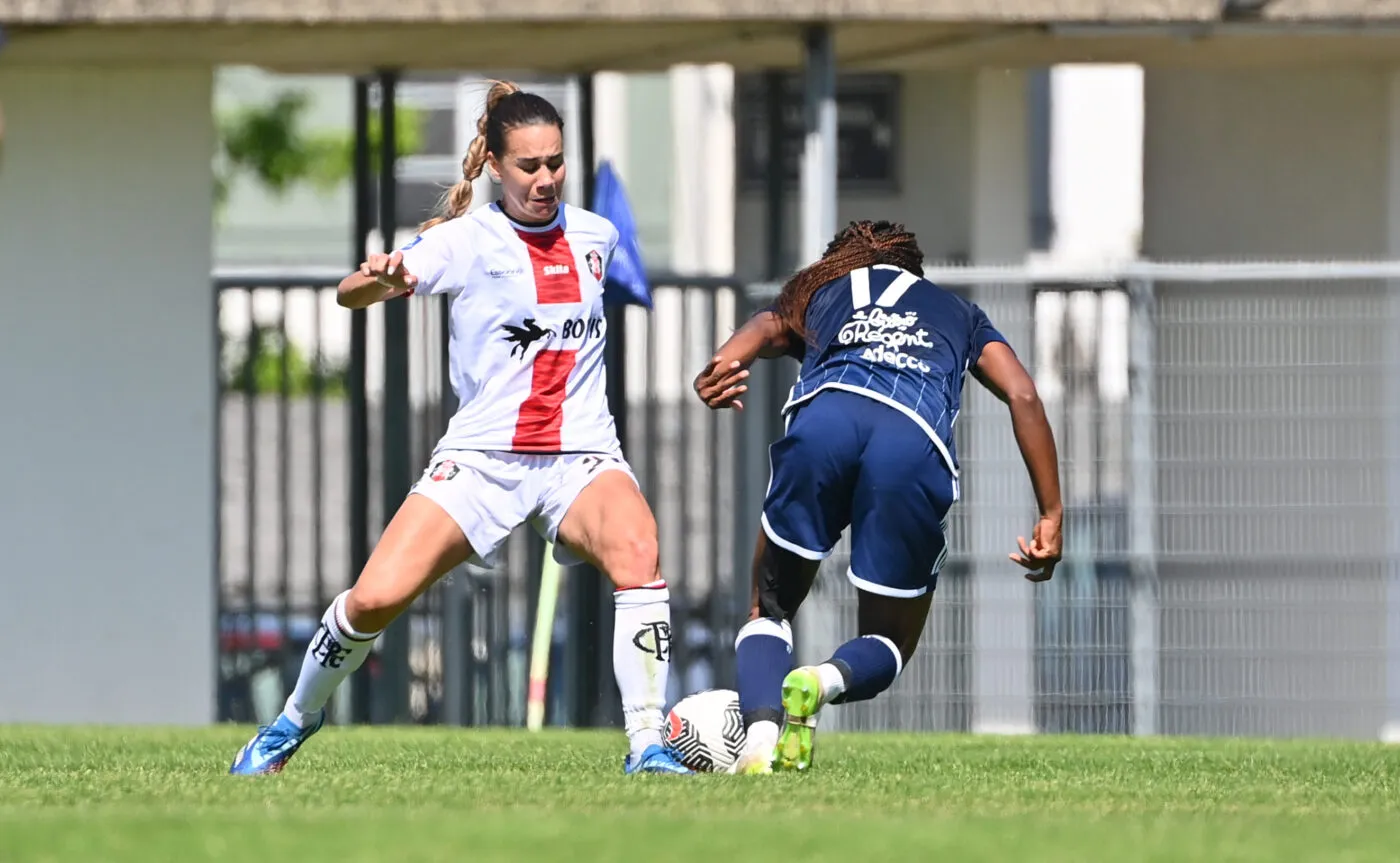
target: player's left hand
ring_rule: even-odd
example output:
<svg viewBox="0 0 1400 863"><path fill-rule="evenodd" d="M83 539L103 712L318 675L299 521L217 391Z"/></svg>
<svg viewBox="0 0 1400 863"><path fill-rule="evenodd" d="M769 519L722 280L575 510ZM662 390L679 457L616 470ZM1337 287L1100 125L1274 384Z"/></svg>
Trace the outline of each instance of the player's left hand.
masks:
<svg viewBox="0 0 1400 863"><path fill-rule="evenodd" d="M1040 518L1034 530L1031 542L1027 543L1024 537L1018 537L1019 554L1014 553L1008 556L1014 562L1028 570L1025 577L1028 581L1038 583L1050 580L1053 576L1054 569L1061 559L1062 543L1062 531L1061 520L1052 516Z"/></svg>
<svg viewBox="0 0 1400 863"><path fill-rule="evenodd" d="M388 254L371 254L359 267L361 275L374 279L377 284L388 289L389 293L383 299L391 299L411 294L418 281L417 277L410 273L404 265L402 251L396 250Z"/></svg>
<svg viewBox="0 0 1400 863"><path fill-rule="evenodd" d="M722 356L715 356L707 364L694 381L695 392L706 405L712 409L721 409L731 407L737 411L743 411L743 405L739 398L747 389L747 385L742 382L749 377L749 372L740 361L736 360L726 363Z"/></svg>

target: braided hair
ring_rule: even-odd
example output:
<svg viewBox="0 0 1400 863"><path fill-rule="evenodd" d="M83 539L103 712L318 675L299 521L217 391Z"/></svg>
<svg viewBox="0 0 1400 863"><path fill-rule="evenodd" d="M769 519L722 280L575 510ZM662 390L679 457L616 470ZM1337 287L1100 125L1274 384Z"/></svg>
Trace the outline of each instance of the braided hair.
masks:
<svg viewBox="0 0 1400 863"><path fill-rule="evenodd" d="M858 269L879 264L890 264L915 273L922 272L923 255L913 234L898 223L865 220L851 222L837 234L819 260L793 275L783 287L773 309L793 333L806 341L805 317L809 300L819 288Z"/></svg>

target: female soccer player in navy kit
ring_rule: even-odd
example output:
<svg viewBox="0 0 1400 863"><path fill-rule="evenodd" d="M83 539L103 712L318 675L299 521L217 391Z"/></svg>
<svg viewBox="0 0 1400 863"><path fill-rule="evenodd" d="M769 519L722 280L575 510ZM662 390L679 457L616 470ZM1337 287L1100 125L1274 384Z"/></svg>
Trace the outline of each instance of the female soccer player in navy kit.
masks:
<svg viewBox="0 0 1400 863"><path fill-rule="evenodd" d="M1033 582L1049 580L1060 557L1062 513L1055 442L1031 377L980 308L922 278L923 256L913 236L895 223L853 222L833 239L822 258L787 281L774 305L758 313L725 343L694 382L697 395L712 408L740 408L749 366L757 359L791 355L803 364L784 409L787 431L770 449L772 471L754 558L753 607L736 640L737 684L748 740L735 771L753 773L810 767L817 716L824 704L869 700L891 686L915 651L947 551L944 519L959 495L953 431L967 370L1008 405L1016 438L1030 474L1040 514L1030 542L1019 537L1020 551L1010 555ZM859 637L841 645L824 664L791 669L791 623L818 571L848 525L852 529L849 579L858 590Z"/></svg>

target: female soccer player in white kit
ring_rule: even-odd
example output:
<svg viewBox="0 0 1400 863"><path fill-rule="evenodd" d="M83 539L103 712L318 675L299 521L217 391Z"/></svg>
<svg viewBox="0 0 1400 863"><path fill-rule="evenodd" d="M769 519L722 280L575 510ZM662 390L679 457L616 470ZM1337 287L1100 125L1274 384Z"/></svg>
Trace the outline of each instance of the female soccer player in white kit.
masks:
<svg viewBox="0 0 1400 863"><path fill-rule="evenodd" d="M308 649L297 684L278 719L260 731L235 757L231 774L277 773L325 720L325 706L336 687L363 662L379 634L438 578L467 560L490 566L513 528L528 522L555 543L556 557L565 564L587 561L607 573L615 585L614 664L630 746L625 772L689 773L662 745L663 707L670 657L670 594L659 572L656 522L622 453L605 392L603 279L619 235L606 218L560 202L565 175L562 118L548 101L503 82L491 88L476 137L463 161L463 179L447 193L443 215L426 223L418 237L391 255L373 255L339 285L339 303L353 309L412 294L451 297L449 360L459 404L426 469L385 530L355 585L332 601ZM468 214L473 186L485 166L501 188L500 200Z"/></svg>

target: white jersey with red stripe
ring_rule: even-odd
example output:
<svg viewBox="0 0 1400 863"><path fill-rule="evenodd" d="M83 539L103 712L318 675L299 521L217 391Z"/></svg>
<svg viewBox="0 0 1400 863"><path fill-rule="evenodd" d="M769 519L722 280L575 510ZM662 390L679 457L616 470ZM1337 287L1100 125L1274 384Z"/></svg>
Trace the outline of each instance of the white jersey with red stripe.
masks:
<svg viewBox="0 0 1400 863"><path fill-rule="evenodd" d="M402 248L406 270L418 278L415 294L447 294L450 298L450 375L459 405L436 451L477 450L523 453L593 453L621 455L614 420L607 403L604 357L606 326L602 296L604 275L618 240L618 231L604 216L562 204L554 220L542 227L516 224L494 203L428 229Z"/></svg>

